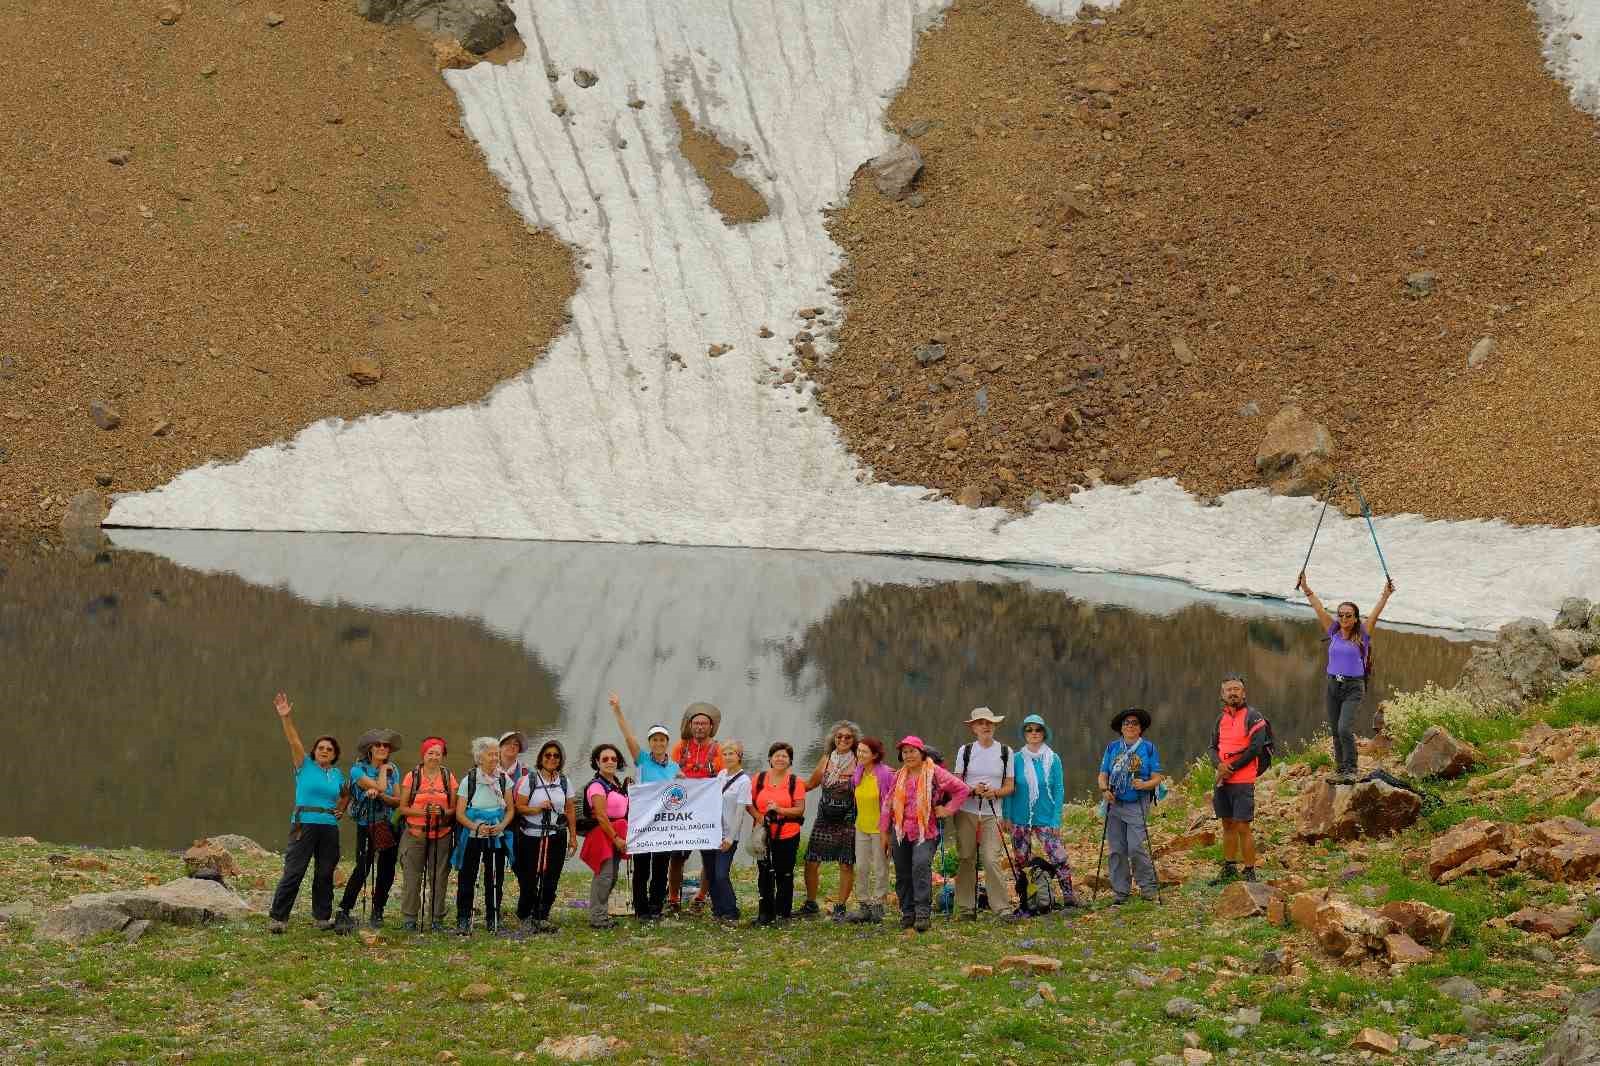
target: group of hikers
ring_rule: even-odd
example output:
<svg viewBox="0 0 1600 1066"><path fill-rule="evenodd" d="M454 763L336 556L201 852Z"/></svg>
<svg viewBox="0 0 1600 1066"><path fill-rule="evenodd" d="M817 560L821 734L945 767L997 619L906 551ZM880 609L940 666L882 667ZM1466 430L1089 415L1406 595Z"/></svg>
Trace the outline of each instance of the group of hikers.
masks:
<svg viewBox="0 0 1600 1066"><path fill-rule="evenodd" d="M359 738L356 763L343 773L338 739L321 735L305 750L287 696L274 700L295 767L295 799L284 869L270 908L271 932L283 933L308 867L313 867L312 914L319 927L349 932L370 879L369 925L381 928L398 867L404 930L444 930L450 869L456 869L455 932L470 935L481 879L483 928L517 937L557 932L551 913L566 860L577 855L592 871L587 914L591 927L611 926L610 899L624 862L631 862L632 913L640 923L703 910L725 924L741 919L730 872L740 846L757 861L760 927L821 915L820 867L830 862L840 868L833 919L872 925L884 921L891 868L901 927L926 932L934 910L934 868L947 833L953 833L957 861L950 909L958 919L976 920L981 907L1014 919L1081 905L1062 832L1066 777L1043 716L1027 714L1015 749L995 736L1005 717L978 706L963 721L971 737L949 758L914 734L898 739L891 768L885 743L846 720L833 724L810 775L794 768L795 747L781 739L767 747L766 767L751 775L739 740L718 739L722 711L709 703L692 703L684 710L677 736L662 723L647 728L642 746L614 694L609 702L624 744L598 743L589 754L590 780L574 789L561 742L547 739L532 753L518 730L472 741L473 767L459 778L445 766L446 740L427 736L410 769L395 762L402 738L392 730L374 729ZM1147 709L1130 708L1114 713L1097 776L1101 817L1100 854L1114 903L1160 897L1147 820L1166 782ZM1222 826L1223 863L1213 883L1255 879L1258 859L1252 832L1255 781L1273 758L1272 727L1248 702L1245 678L1232 673L1222 679L1210 753L1217 767L1212 806ZM701 851L699 884L691 900L682 900L688 851L628 853L629 786L680 778L721 781L721 846ZM1329 615L1302 576L1299 583L1326 629L1329 719L1337 784L1355 780L1354 718L1370 667L1371 634L1393 583L1364 625L1353 602ZM335 913L334 874L340 855L339 821L349 814L357 826L356 860ZM803 858L804 902L794 907L795 876L809 791L819 791ZM518 882L514 925L501 919L506 867Z"/></svg>

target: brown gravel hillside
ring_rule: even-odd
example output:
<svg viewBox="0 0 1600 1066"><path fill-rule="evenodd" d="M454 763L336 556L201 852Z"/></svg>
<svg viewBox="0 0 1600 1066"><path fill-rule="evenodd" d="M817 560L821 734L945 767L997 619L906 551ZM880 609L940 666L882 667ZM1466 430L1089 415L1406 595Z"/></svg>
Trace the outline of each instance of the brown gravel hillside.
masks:
<svg viewBox="0 0 1600 1066"><path fill-rule="evenodd" d="M459 125L457 106L418 34L364 23L347 3L288 0L188 3L21 0L0 6L8 62L0 66L0 122L9 144L0 161L7 220L0 234L0 526L25 529L54 525L68 496L103 479L111 492L151 488L187 467L284 438L320 418L445 406L473 400L532 363L558 329L575 281L568 251L550 236L528 232ZM363 388L347 375L359 357L377 361L382 380ZM89 413L97 400L118 410L121 426L102 430Z"/></svg>
<svg viewBox="0 0 1600 1066"><path fill-rule="evenodd" d="M840 349L821 372L826 409L877 476L1021 505L1034 491L1060 498L1096 467L1114 476L1172 475L1205 494L1256 484L1252 460L1268 419L1283 403L1298 402L1334 432L1340 467L1361 477L1375 508L1568 524L1600 522L1600 495L1577 474L1594 466L1600 365L1594 363L1600 163L1595 123L1543 69L1534 17L1525 3L1448 0L1427 7L1370 0L1132 0L1098 26L1044 21L1019 0L964 0L927 36L889 118L925 155L920 195L890 203L863 172L830 228L849 256ZM1501 346L1482 369L1467 370L1467 354L1486 335ZM934 338L945 344L944 360L921 367L914 351ZM1431 294L1411 290L1408 275L1433 273Z"/></svg>

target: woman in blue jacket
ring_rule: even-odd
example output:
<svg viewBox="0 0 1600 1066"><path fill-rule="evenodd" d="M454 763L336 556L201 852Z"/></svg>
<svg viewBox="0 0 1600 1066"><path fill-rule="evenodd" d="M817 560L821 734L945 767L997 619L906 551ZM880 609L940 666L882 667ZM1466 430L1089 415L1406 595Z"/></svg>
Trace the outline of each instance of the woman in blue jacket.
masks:
<svg viewBox="0 0 1600 1066"><path fill-rule="evenodd" d="M1035 843L1040 853L1040 876L1048 878L1052 872L1058 882L1062 907L1077 906L1068 855L1060 834L1061 818L1065 796L1062 760L1049 746L1051 732L1041 716L1031 713L1022 722L1024 745L1014 753L1016 790L1004 799L1002 816L1011 834L1014 854L1022 869L1016 871L1020 900L1018 915L1042 912L1029 906L1026 879Z"/></svg>

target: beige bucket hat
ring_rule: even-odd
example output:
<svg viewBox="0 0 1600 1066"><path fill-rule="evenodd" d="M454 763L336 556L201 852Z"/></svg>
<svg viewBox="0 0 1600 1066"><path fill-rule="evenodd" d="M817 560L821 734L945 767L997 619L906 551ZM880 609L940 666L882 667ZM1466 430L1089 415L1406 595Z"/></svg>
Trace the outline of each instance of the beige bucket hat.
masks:
<svg viewBox="0 0 1600 1066"><path fill-rule="evenodd" d="M1004 716L996 716L989 707L980 707L973 710L964 721L968 724L979 721L986 721L997 725L1005 720Z"/></svg>

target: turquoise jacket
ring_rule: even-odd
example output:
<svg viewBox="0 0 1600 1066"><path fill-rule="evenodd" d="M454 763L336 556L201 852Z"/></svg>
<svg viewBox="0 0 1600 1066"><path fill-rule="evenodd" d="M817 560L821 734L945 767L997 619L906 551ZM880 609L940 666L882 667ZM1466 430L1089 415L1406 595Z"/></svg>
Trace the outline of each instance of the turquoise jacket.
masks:
<svg viewBox="0 0 1600 1066"><path fill-rule="evenodd" d="M1002 817L1016 825L1028 827L1060 828L1064 795L1064 772L1061 757L1052 751L1045 751L1037 758L1024 745L1012 751L1016 788L1003 802ZM1025 717L1022 725L1038 724L1045 726L1045 744L1047 750L1052 733L1041 717L1035 714ZM1029 800L1036 789L1038 798Z"/></svg>

